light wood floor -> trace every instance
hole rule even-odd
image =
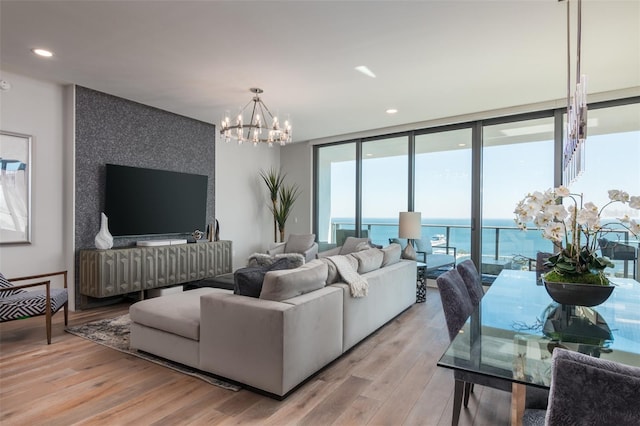
[[[243,424],[278,425],[451,425],[453,382],[452,371],[435,366],[449,343],[438,292],[430,287],[426,303],[416,304],[313,377],[284,401],[278,401],[244,390],[232,392],[64,332],[63,313],[55,314],[52,344],[46,345],[44,316],[0,324],[0,425],[39,425],[106,424],[110,425]],[[467,409],[462,410],[460,425],[508,425],[510,394],[477,386]],[[128,311],[127,305],[70,313],[70,325],[80,324],[96,319],[113,317]]]

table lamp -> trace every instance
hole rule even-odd
[[[408,242],[402,253],[402,257],[405,259],[416,260],[416,252],[412,245],[412,240],[417,239],[421,239],[421,212],[399,212],[399,238],[406,238]]]

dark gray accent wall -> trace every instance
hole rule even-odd
[[[208,175],[207,223],[213,222],[215,209],[215,125],[185,117],[80,86],[75,87],[75,185],[75,224],[76,272],[78,272],[78,250],[94,248],[94,238],[100,228],[100,214],[104,209],[105,167],[106,163]],[[134,245],[136,241],[154,237],[134,238],[114,238],[114,248]],[[81,307],[86,304],[81,303],[77,281],[80,274],[76,273],[76,304]],[[164,236],[155,236],[160,240]],[[181,238],[175,235],[171,238]]]

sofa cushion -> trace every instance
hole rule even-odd
[[[401,257],[401,245],[397,243],[393,243],[388,246],[381,249],[381,251],[383,254],[383,259],[381,267],[385,267],[392,264],[399,262]]]
[[[357,272],[360,274],[363,274],[380,268],[383,261],[383,253],[379,249],[375,248],[369,248],[369,249],[352,253],[351,256],[358,260]]]
[[[234,294],[258,298],[260,295],[265,275],[268,271],[277,270],[289,269],[291,263],[288,258],[284,257],[275,261],[271,264],[267,266],[263,266],[242,268],[238,270],[234,273]]]
[[[285,253],[303,253],[312,246],[315,240],[315,234],[290,234],[285,246]]]
[[[346,255],[351,253],[357,250],[358,245],[362,243],[369,243],[369,238],[365,238],[347,237],[340,251],[339,255]]]
[[[288,270],[270,271],[266,273],[260,295],[261,299],[280,301],[292,298],[324,287],[326,282],[328,270],[327,264],[317,258],[298,268]]]
[[[132,321],[139,324],[156,329],[161,330],[194,340],[199,340],[200,330],[200,296],[213,292],[222,292],[227,290],[211,288],[198,288],[200,289],[191,290],[166,296],[142,300],[130,306],[129,313]]]

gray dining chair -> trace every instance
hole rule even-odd
[[[454,268],[439,276],[436,280],[440,295],[450,340],[454,339],[476,307],[472,302],[465,282],[458,270]],[[496,378],[466,371],[454,370],[454,399],[452,421],[453,426],[458,424],[462,406],[467,407],[469,398],[473,390],[473,385],[476,384],[508,392],[512,391],[512,384],[510,380]],[[530,409],[545,409],[548,397],[547,390],[527,386],[527,394],[525,406]]]
[[[472,303],[474,307],[478,305],[484,294],[481,277],[475,265],[471,259],[467,259],[456,266],[457,269],[465,284]]]
[[[439,290],[449,336],[452,342],[466,321],[475,309],[464,281],[457,269],[452,269],[437,277],[436,282]],[[472,384],[477,384],[511,392],[511,381],[496,379],[474,373],[454,369],[454,398],[452,422],[453,426],[458,425],[462,405],[467,406]]]
[[[526,410],[523,420],[524,425],[537,425],[544,424],[549,426],[572,425],[591,425],[595,426],[614,425],[627,426],[640,424],[640,404],[637,403],[640,392],[640,367],[634,367],[611,361],[597,358],[577,352],[556,348],[552,356],[552,374],[547,412]]]

